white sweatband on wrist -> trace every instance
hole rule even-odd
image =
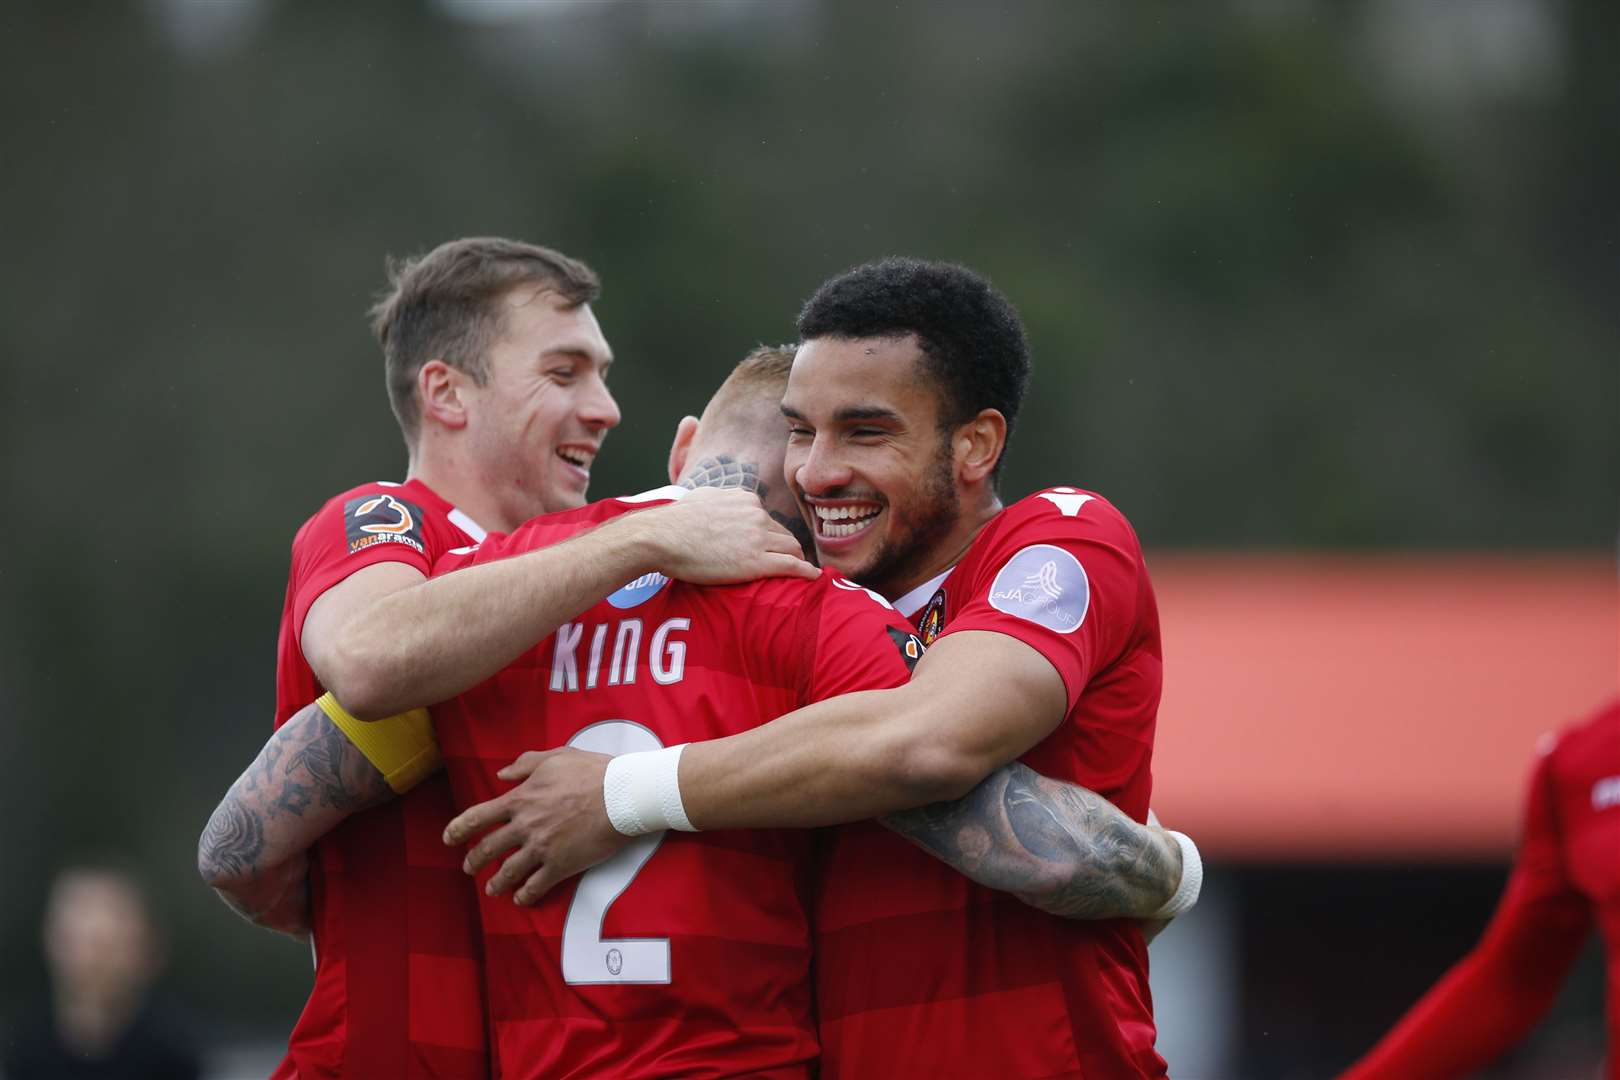
[[[609,760],[604,777],[603,794],[606,811],[612,825],[621,835],[634,836],[670,829],[689,832],[697,831],[686,814],[679,790],[678,771],[680,757],[686,743],[653,751],[640,751],[619,755]]]
[[[1203,877],[1202,861],[1196,845],[1186,834],[1174,831],[1167,831],[1176,841],[1181,850],[1183,866],[1179,885],[1172,897],[1149,918],[1153,920],[1170,920],[1184,913],[1195,905],[1200,894]]]

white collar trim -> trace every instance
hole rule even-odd
[[[617,501],[624,503],[636,504],[662,500],[679,500],[688,494],[689,489],[678,485],[669,485],[637,494],[618,497]]]
[[[895,609],[904,617],[911,618],[931,599],[954,569],[953,565],[933,578],[915,588],[892,602]]]
[[[475,544],[482,543],[487,537],[487,531],[462,510],[458,508],[452,508],[448,516],[449,521],[473,540]]]

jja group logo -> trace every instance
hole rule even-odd
[[[607,599],[612,606],[621,609],[632,609],[648,600],[669,583],[669,578],[657,572],[652,572],[634,580],[613,593]]]
[[[1052,545],[1038,544],[1023,548],[1006,562],[992,583],[989,595],[990,604],[998,610],[1040,625],[1059,633],[1070,633],[1082,624],[1089,605],[1089,582],[1083,567],[1070,552]]]

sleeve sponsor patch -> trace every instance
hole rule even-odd
[[[422,514],[418,506],[386,493],[378,493],[349,500],[343,507],[348,554],[354,554],[378,544],[389,543],[405,544],[420,554],[426,555],[422,534]]]
[[[890,638],[894,643],[908,671],[914,671],[916,665],[923,655],[925,648],[920,638],[916,635],[894,627],[888,627],[887,632]]]
[[[1035,543],[1018,551],[1002,566],[991,585],[988,598],[992,607],[1001,612],[1021,618],[1059,633],[1071,633],[1082,625],[1089,606],[1089,581],[1084,569],[1074,555],[1060,547]]]

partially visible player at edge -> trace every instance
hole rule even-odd
[[[1547,740],[1531,774],[1519,853],[1498,908],[1478,945],[1451,969],[1342,1080],[1447,1080],[1472,1074],[1503,1054],[1524,1036],[1549,1008],[1595,922],[1604,944],[1607,976],[1607,1077],[1620,1080],[1620,698]]]
[[[410,454],[406,482],[366,484],[333,497],[301,528],[295,540],[279,643],[276,724],[281,725],[328,687],[375,716],[391,711],[390,693],[409,703],[440,700],[497,670],[532,638],[513,645],[480,621],[478,613],[503,604],[526,603],[539,633],[590,604],[615,582],[657,569],[679,577],[696,572],[688,552],[714,553],[718,521],[741,543],[719,543],[722,562],[769,533],[778,552],[795,550],[793,539],[747,499],[658,522],[633,520],[589,538],[591,573],[531,560],[500,582],[469,574],[464,601],[441,612],[463,630],[452,648],[407,666],[386,651],[432,627],[402,624],[389,618],[389,596],[424,579],[438,556],[545,511],[583,504],[591,460],[620,415],[604,381],[612,356],[589,305],[600,289],[590,268],[554,251],[499,238],[454,241],[396,269],[391,294],[374,310],[374,326],[385,356],[389,396]],[[263,832],[250,818],[215,815],[199,849],[202,874],[249,917],[279,930],[313,933],[316,982],[275,1077],[485,1077],[488,1067],[474,898],[437,838],[453,809],[445,782],[425,783],[405,799],[352,816],[319,845],[307,867],[291,859],[269,880],[249,873]],[[312,810],[359,810],[346,789],[337,746],[330,739],[305,746],[284,767],[307,781],[286,787],[274,813],[296,819]],[[770,571],[756,558],[728,581]]]
[[[609,758],[568,749],[524,755],[525,828],[473,850],[474,869],[516,843],[491,885],[529,900],[626,843],[626,835],[676,825],[712,829],[826,825],[875,817],[934,800],[987,799],[1017,822],[1028,803],[1018,785],[990,773],[1017,758],[1046,775],[1091,787],[1138,821],[1146,817],[1161,661],[1156,605],[1136,537],[1120,512],[1099,496],[1070,487],[1050,488],[1003,509],[995,481],[1028,378],[1028,348],[1018,314],[981,277],[959,266],[888,258],[824,283],[799,316],[800,345],[782,407],[792,425],[785,473],[815,533],[821,563],[891,599],[936,640],[906,686],[833,698],[727,738]],[[881,830],[857,825],[837,832],[821,882],[816,941],[824,1076],[1164,1077],[1166,1063],[1157,1055],[1144,935],[1132,921],[1075,922],[1051,917],[968,881]],[[952,809],[914,812],[920,843],[949,848],[974,841]],[[454,821],[446,839],[460,842],[503,820],[508,804],[474,807]]]

